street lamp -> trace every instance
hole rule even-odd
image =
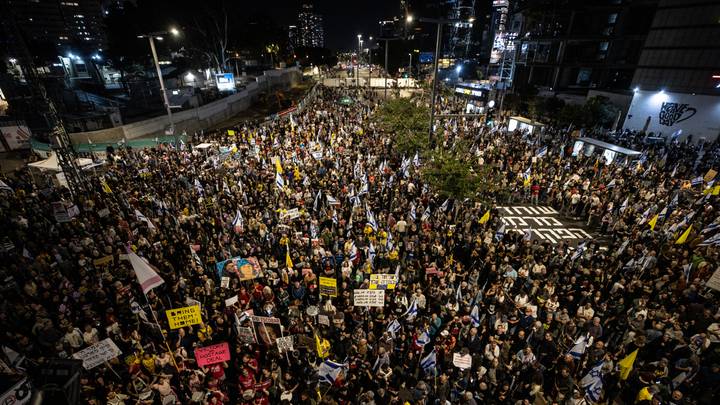
[[[180,33],[176,28],[172,28],[168,31],[162,31],[139,35],[136,37],[141,38],[148,38],[152,55],[159,81],[162,95],[168,117],[170,134],[174,136],[175,146],[178,147],[179,143],[178,137],[175,131],[171,108],[168,98],[167,93],[159,64],[155,46],[154,39],[162,40],[163,39],[162,35],[170,34],[177,37]]]
[[[409,58],[408,73],[408,78],[410,78],[412,73],[412,53],[408,53]]]
[[[412,15],[407,15],[406,20],[407,23],[412,23],[414,18],[413,17]]]
[[[357,36],[358,40],[358,50],[356,60],[356,86],[359,87],[359,75],[360,59],[361,55],[362,39],[362,34],[358,34]]]
[[[373,42],[373,37],[371,36],[369,37],[368,56],[368,85],[369,89],[371,87],[372,63],[372,49],[373,45],[372,40]]]

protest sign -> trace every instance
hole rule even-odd
[[[198,367],[202,367],[230,360],[230,350],[227,342],[226,342],[204,347],[199,347],[195,348],[194,352]]]
[[[70,222],[71,218],[64,203],[61,200],[56,202],[52,202],[51,204],[55,220],[59,223]]]
[[[356,289],[353,291],[354,306],[364,306],[383,307],[384,305],[385,290]]]
[[[201,311],[198,305],[191,306],[166,310],[166,313],[170,329],[177,329],[183,327],[190,326],[202,323]]]
[[[398,281],[398,277],[394,274],[370,274],[370,289],[394,289]]]
[[[229,286],[230,278],[226,276],[222,276],[224,277],[221,277],[221,288],[228,288]]]
[[[472,364],[472,356],[469,354],[464,355],[464,356],[459,353],[454,353],[453,356],[453,365],[461,369],[470,369]]]
[[[231,259],[220,262],[216,264],[216,271],[221,279],[224,276],[236,275],[241,281],[254,279],[263,275],[258,260],[254,257],[246,258],[236,257]]]
[[[293,336],[287,336],[285,337],[281,337],[276,339],[276,343],[279,351],[282,352],[289,352],[293,351]]]
[[[708,287],[713,289],[717,291],[720,291],[720,268],[713,273],[706,283],[706,287]]]
[[[319,160],[323,158],[323,152],[321,151],[313,151],[315,152],[311,152],[312,157],[317,160]]]
[[[281,215],[281,219],[288,219],[292,220],[298,218],[300,215],[299,210],[298,208],[294,208],[289,210],[288,210],[282,214]]]
[[[252,344],[256,343],[255,336],[251,327],[245,327],[237,326],[236,329],[238,334],[238,338],[242,343],[251,344]]]
[[[318,324],[327,326],[331,326],[330,325],[329,317],[326,315],[318,315]]]
[[[263,343],[266,347],[270,347],[276,343],[276,339],[282,336],[280,321],[278,318],[251,315],[250,317],[254,323],[258,341]]]
[[[333,278],[325,277],[320,276],[319,281],[319,293],[322,295],[326,295],[332,297],[337,297],[337,280]]]
[[[122,354],[120,350],[110,338],[107,338],[93,345],[73,354],[73,359],[82,360],[83,366],[87,371],[99,365]]]
[[[225,300],[225,306],[228,307],[232,306],[233,305],[239,301],[238,295],[236,295],[232,297]]]
[[[32,388],[30,382],[26,377],[22,377],[1,395],[0,396],[0,404],[5,405],[22,405],[30,402],[32,395]],[[10,385],[11,378],[9,375],[6,380],[8,383],[6,387]]]

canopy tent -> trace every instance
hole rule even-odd
[[[57,156],[54,152],[51,152],[48,159],[36,162],[30,163],[29,162],[28,166],[37,168],[41,170],[45,170],[58,172],[62,171],[59,164]],[[86,158],[78,158],[75,163],[81,168],[93,164],[93,160]]]

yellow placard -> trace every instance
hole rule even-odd
[[[393,274],[370,274],[370,284],[369,289],[394,289],[398,281],[397,277]]]
[[[188,326],[196,325],[202,323],[202,319],[200,310],[200,306],[195,305],[193,306],[185,307],[166,310],[166,313],[170,329],[176,329]]]
[[[233,130],[229,130],[227,131],[229,136],[233,136],[237,133]]]
[[[708,171],[703,178],[703,179],[705,182],[709,182],[713,180],[716,177],[717,173],[718,172],[713,169],[709,169]]]
[[[325,277],[320,276],[319,281],[320,285],[319,292],[321,295],[325,295],[333,297],[337,297],[337,280],[333,278]]]

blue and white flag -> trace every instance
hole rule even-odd
[[[704,183],[702,182],[704,181],[702,176],[699,176],[691,180],[691,185],[694,186]]]
[[[410,305],[407,310],[402,316],[407,316],[410,318],[414,318],[418,313],[417,301],[414,298],[412,302]]]
[[[222,184],[223,186],[223,191],[226,195],[231,196],[232,194],[230,189],[227,183],[223,180]]]
[[[349,250],[350,259],[351,261],[355,261],[357,259],[358,251],[356,246],[355,245],[354,241],[351,241],[351,246]]]
[[[629,199],[627,196],[626,198],[623,202],[620,207],[620,212],[622,213],[626,210],[628,205]]]
[[[502,226],[496,231],[495,238],[495,240],[499,242],[500,241],[504,238],[505,232],[505,224],[500,225]]]
[[[716,222],[714,222],[708,225],[708,226],[701,230],[700,234],[704,234],[715,230],[719,228],[720,228],[720,223],[717,222],[717,219]]]
[[[373,213],[372,212],[366,205],[366,214],[367,224],[371,227],[374,232],[377,232],[378,228],[378,226]]]
[[[310,231],[311,239],[316,239],[317,237],[317,229],[315,225],[311,221],[310,226]]]
[[[474,305],[470,314],[470,316],[473,327],[478,327],[480,326],[480,322],[479,307],[476,305]]]
[[[686,283],[689,283],[693,266],[693,263],[689,263],[687,264],[682,266],[683,270],[683,273],[685,277]]]
[[[244,221],[242,216],[240,210],[236,210],[236,215],[232,223],[234,231],[238,233],[242,232],[244,227]]]
[[[425,331],[417,338],[416,343],[418,346],[423,347],[427,344],[430,343],[431,339],[427,331]]]
[[[713,236],[701,242],[698,246],[711,246],[720,245],[720,233],[718,233]]]
[[[276,181],[275,179],[276,185],[277,187],[282,190],[284,188],[285,184],[284,178],[282,176],[279,172],[277,173],[276,174]]]
[[[591,369],[587,375],[582,378],[579,385],[585,390],[585,396],[593,402],[595,403],[599,402],[602,396],[603,386],[603,375],[602,368],[604,363],[601,361]]]
[[[536,157],[540,158],[545,156],[546,154],[547,156],[547,150],[548,150],[547,146],[543,146],[545,147],[540,148],[538,152],[537,153]]]
[[[417,151],[413,159],[413,163],[416,168],[420,166],[420,161],[418,152]]]
[[[329,195],[326,194],[326,199],[328,204],[333,205],[340,205],[339,201],[333,197]]]
[[[461,303],[463,299],[463,295],[461,289],[461,284],[459,281],[458,286],[456,292],[456,300],[459,305]]]
[[[611,189],[609,188],[614,188],[616,185],[616,179],[613,178],[606,186],[606,188]]]
[[[674,178],[676,174],[678,165],[676,164],[674,168],[673,169],[673,170],[670,175],[671,178]]]
[[[388,230],[388,234],[386,244],[386,250],[389,251],[393,250],[394,246],[394,240],[392,234]]]
[[[415,222],[416,220],[416,211],[415,204],[413,203],[411,203],[410,212],[409,211],[409,216],[412,222]]]
[[[528,228],[524,230],[523,241],[531,241],[533,236],[533,232],[532,228]]]
[[[449,204],[449,199],[446,199],[442,205],[441,205],[440,209],[444,212],[446,212],[448,208]]]
[[[581,243],[583,244],[578,245],[576,249],[571,258],[571,261],[573,261],[582,256],[586,248],[586,242]]]
[[[394,319],[389,325],[387,331],[395,338],[397,332],[398,332],[402,329],[401,325],[397,319]]]
[[[671,202],[670,205],[671,208],[677,207],[678,203],[678,197],[679,193],[676,193]]]
[[[429,205],[428,205],[421,218],[421,221],[424,222],[428,220],[430,218],[431,214],[430,208]]]
[[[194,182],[194,186],[196,189],[196,190],[201,196],[204,195],[204,189],[202,185],[199,180],[199,179],[196,178]]]
[[[313,211],[317,211],[319,207],[321,195],[321,191],[319,189],[314,200],[313,207]]]
[[[340,375],[348,365],[334,362],[329,360],[325,360],[318,368],[318,378],[320,383],[327,383],[333,385]]]
[[[374,267],[374,262],[376,255],[376,253],[374,245],[373,245],[371,241],[369,246],[368,253],[368,254],[371,265]]]
[[[148,227],[148,228],[153,230],[156,229],[155,225],[146,217],[142,214],[139,210],[135,209],[135,214],[136,218],[140,221],[145,222]]]
[[[589,341],[588,335],[584,335],[576,339],[573,345],[569,350],[567,354],[568,354],[577,360],[581,359],[587,348]]]
[[[425,373],[428,374],[433,373],[433,376],[436,372],[436,354],[434,349],[433,351],[424,358],[421,360],[420,364]]]

